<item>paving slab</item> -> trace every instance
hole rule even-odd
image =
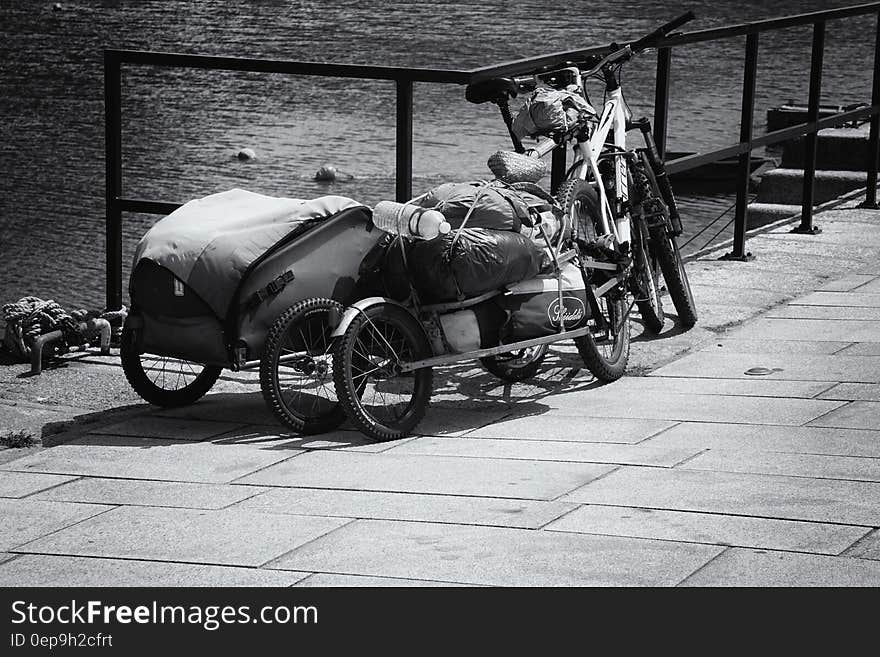
[[[880,458],[828,455],[780,453],[775,452],[712,449],[702,453],[680,466],[684,470],[706,470],[722,472],[738,472],[806,477],[880,482]]]
[[[798,520],[839,523],[871,527],[880,525],[880,483],[719,472],[625,466],[605,477],[582,487],[560,499],[568,502],[716,513]]]
[[[103,435],[173,439],[178,440],[201,441],[232,431],[241,427],[239,423],[221,422],[203,419],[195,420],[184,418],[174,418],[147,415],[127,419],[121,422],[94,429],[89,433]]]
[[[789,305],[796,306],[836,306],[855,307],[880,308],[880,294],[874,294],[860,291],[854,292],[839,292],[818,291],[811,294],[793,300]]]
[[[306,571],[448,581],[462,581],[475,584],[510,586],[579,586],[670,585],[686,577],[718,554],[721,547],[627,538],[594,536],[500,528],[454,526],[438,524],[362,520],[355,522],[331,535],[315,541],[272,563],[272,567]]]
[[[818,398],[825,399],[853,401],[880,401],[880,384],[848,383],[840,383],[818,395]],[[880,418],[878,418],[878,424],[880,424]]]
[[[753,339],[770,341],[783,340],[801,340],[808,338],[814,341],[851,342],[880,342],[880,330],[876,322],[863,320],[839,320],[832,322],[825,322],[808,319],[760,318],[728,333],[729,337],[735,339]]]
[[[798,551],[837,555],[866,534],[864,527],[716,514],[593,505],[583,506],[548,525],[545,530],[656,539]]]
[[[844,402],[825,400],[706,395],[702,394],[679,394],[675,392],[657,393],[641,396],[636,405],[631,397],[614,390],[604,388],[594,391],[589,398],[589,404],[584,411],[584,424],[588,423],[590,417],[606,417],[656,419],[675,421],[722,422],[775,425],[802,425],[842,405]],[[555,406],[584,408],[585,401],[582,395],[562,393],[549,400]],[[687,375],[694,372],[709,372],[699,367],[682,367],[678,369],[660,369],[671,375]],[[706,355],[701,352],[691,357]]]
[[[226,483],[250,473],[301,453],[303,450],[229,444],[221,446],[200,442],[174,442],[169,440],[138,438],[120,438],[104,436],[88,436],[3,464],[0,470],[27,472],[43,472],[85,476],[216,483]]]
[[[841,341],[823,341],[748,339],[733,339],[721,336],[720,340],[709,341],[701,347],[700,351],[714,351],[747,354],[758,353],[826,354],[833,354],[849,348],[853,343]]]
[[[112,506],[89,504],[77,504],[26,499],[0,499],[0,551],[8,551],[17,548],[23,544],[112,509]]]
[[[811,422],[811,426],[817,426],[880,430],[880,403],[871,401],[854,401]]]
[[[20,556],[12,563],[0,565],[0,586],[11,587],[218,587],[291,586],[306,577],[307,573],[249,568],[150,561],[26,554]]]
[[[393,445],[373,441],[358,431],[345,429],[341,429],[317,435],[303,435],[289,432],[286,428],[257,425],[250,425],[213,439],[209,442],[219,446],[236,445],[272,450],[314,450],[318,449],[355,451],[368,453],[385,451]]]
[[[846,557],[813,555],[788,552],[765,551],[731,548],[704,568],[683,582],[682,586],[733,586],[766,587],[774,586],[797,587],[814,586],[825,587],[880,587],[880,563]]]
[[[816,427],[774,427],[770,432],[763,426],[732,424],[698,423],[682,423],[650,439],[652,443],[696,449],[718,449],[836,455],[880,458],[880,431]]]
[[[867,282],[861,285],[854,290],[860,293],[880,294],[880,278],[873,276],[873,280]]]
[[[295,584],[296,588],[317,587],[380,587],[384,588],[399,587],[446,587],[473,586],[456,582],[443,582],[431,580],[421,580],[397,578],[319,573],[309,576]]]
[[[484,411],[463,409],[449,409],[436,407],[428,409],[429,411],[413,432],[415,435],[428,436],[460,435],[492,424],[510,414],[508,409],[488,409]]]
[[[80,478],[68,484],[39,493],[34,498],[39,499],[74,502],[137,506],[171,507],[197,509],[221,509],[260,493],[260,488],[225,485],[199,484],[161,481],[91,478]]]
[[[58,486],[66,482],[74,481],[75,477],[49,474],[35,473],[5,472],[0,472],[0,497],[7,498],[22,498],[42,490]]]
[[[842,355],[853,355],[880,356],[880,342],[856,342],[837,352]]]
[[[486,458],[519,459],[533,461],[549,461],[644,465],[670,467],[697,454],[699,450],[684,448],[671,448],[660,445],[629,445],[598,443],[526,440],[512,440],[484,438],[439,438],[427,437],[411,441],[392,450],[388,453]]]
[[[875,530],[850,547],[843,556],[880,561],[880,530]]]
[[[29,553],[54,554],[257,567],[299,546],[340,527],[349,521],[344,519],[267,514],[237,509],[213,511],[143,507],[121,507],[100,516],[19,547],[17,551]]]
[[[860,320],[876,322],[880,319],[880,308],[868,307],[832,306],[810,305],[787,305],[767,310],[766,317],[771,318],[803,319],[815,321]]]
[[[258,380],[255,389],[248,391],[224,392],[213,392],[206,395],[195,404],[177,408],[155,410],[154,415],[171,418],[181,418],[253,425],[254,424],[271,426],[279,428],[283,426],[276,419],[267,406],[259,390]]]
[[[761,354],[747,355],[710,352],[697,352],[658,369],[650,376],[672,376],[710,378],[773,379],[785,380],[855,382],[875,383],[880,382],[880,357],[839,355],[827,355]],[[772,371],[761,377],[752,376],[745,373],[755,368],[763,368]],[[832,410],[829,406],[825,412]]]
[[[771,288],[748,287],[744,285],[729,289],[719,288],[714,279],[703,284],[691,282],[691,288],[699,307],[701,303],[707,303],[724,306],[746,306],[767,307],[776,305],[792,299],[793,295],[786,291],[775,290]],[[671,312],[675,312],[670,298],[666,296]]]
[[[832,381],[790,381],[763,379],[753,376],[749,380],[703,377],[698,378],[680,377],[667,377],[655,375],[643,377],[626,377],[604,387],[603,392],[617,390],[626,395],[638,394],[651,395],[670,392],[681,394],[764,397],[813,398],[836,384]]]
[[[750,289],[771,290],[787,293],[791,290],[804,290],[814,283],[815,277],[795,270],[789,272],[776,270],[765,267],[759,261],[753,261],[746,266],[742,263],[714,259],[691,261],[687,263],[688,276],[691,283],[698,281],[708,285],[737,290],[744,288]]]
[[[582,416],[574,409],[556,409],[539,415],[531,415],[522,417],[512,416],[468,433],[466,437],[499,438],[515,440],[543,439],[561,441],[634,444],[642,441],[670,427],[674,426],[674,422],[659,420],[649,420],[625,418],[591,418],[589,424],[577,422]]]
[[[4,434],[8,431],[24,431],[35,437],[39,438],[44,434],[46,426],[68,421],[73,417],[90,413],[85,409],[74,409],[60,408],[47,404],[43,405],[10,399],[0,399],[0,434]],[[11,390],[4,386],[1,393],[6,397],[10,396]]]
[[[317,489],[285,489],[271,489],[240,504],[238,508],[274,513],[336,517],[396,520],[515,527],[536,530],[576,507],[572,504],[543,501],[498,499],[460,496]]]
[[[239,479],[237,483],[289,487],[303,487],[458,495],[545,500],[551,500],[613,470],[611,466],[578,463],[528,462],[506,459],[465,459],[452,457],[381,454],[364,454],[348,452],[311,452]]]
[[[817,288],[818,291],[841,292],[848,292],[859,288],[876,280],[876,277],[872,275],[852,273],[828,282]]]

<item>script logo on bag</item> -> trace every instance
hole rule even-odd
[[[562,296],[563,306],[561,314],[564,325],[566,329],[572,329],[578,327],[583,321],[586,315],[585,305],[579,298],[570,296]],[[560,321],[560,308],[559,299],[556,298],[548,305],[547,312],[551,325],[558,326]]]

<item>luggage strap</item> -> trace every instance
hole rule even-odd
[[[287,270],[272,281],[269,282],[265,287],[258,290],[253,294],[251,301],[252,306],[258,305],[271,296],[278,294],[291,281],[296,278],[292,270]]]

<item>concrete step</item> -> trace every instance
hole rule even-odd
[[[817,169],[830,170],[865,171],[867,167],[869,126],[865,124],[856,128],[829,128],[819,131],[818,136],[816,165]],[[805,138],[800,138],[784,144],[781,166],[785,168],[803,168],[805,144]]]
[[[757,201],[761,203],[778,204],[793,204],[800,205],[803,191],[803,169],[778,168],[766,172],[762,177],[758,190]],[[814,187],[814,204],[822,203],[838,197],[852,190],[866,186],[866,175],[864,171],[821,170],[815,172]]]
[[[799,215],[801,211],[801,204],[788,204],[756,202],[748,205],[748,228],[750,229],[762,226],[795,215]]]

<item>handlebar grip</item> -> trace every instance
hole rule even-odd
[[[652,47],[671,32],[681,26],[694,19],[695,15],[692,11],[688,11],[675,19],[667,23],[648,35],[630,44],[631,50],[636,53],[646,49]]]

